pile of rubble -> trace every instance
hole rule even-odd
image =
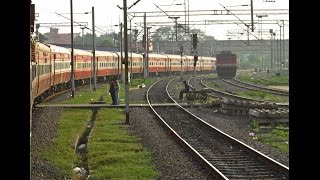
[[[266,102],[256,102],[241,100],[236,100],[229,98],[224,98],[220,101],[221,105],[220,108],[220,112],[225,113],[223,114],[240,115],[248,115],[250,109],[256,109],[254,108],[263,109],[278,109],[278,105],[274,103]]]
[[[254,120],[259,124],[270,124],[274,125],[279,124],[284,124],[288,125],[289,121],[289,109],[280,108],[276,109],[260,109],[256,108],[254,109],[250,109],[249,112],[249,116],[250,120]]]
[[[278,122],[283,123],[288,123],[289,121],[289,109],[279,108],[277,104],[276,103],[264,102],[254,102],[242,100],[236,100],[229,98],[223,98],[220,102],[220,106],[219,111],[222,113],[232,115],[239,115],[248,116],[252,120],[256,120],[259,124],[263,124],[278,123]]]

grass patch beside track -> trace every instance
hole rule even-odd
[[[90,171],[93,179],[108,179],[112,178],[121,179],[155,179],[159,174],[152,163],[151,157],[150,153],[141,146],[138,142],[138,138],[128,134],[124,123],[125,115],[122,109],[113,108],[111,109],[101,108],[98,113],[96,122],[90,134],[90,138],[88,144],[88,159]],[[39,152],[42,159],[55,166],[59,170],[59,174],[64,177],[73,177],[72,169],[76,165],[81,164],[81,157],[75,152],[75,148],[78,138],[85,130],[87,124],[90,120],[92,113],[91,109],[88,110],[65,108],[58,122],[57,135],[53,141],[52,145],[47,147]],[[108,93],[109,88],[109,84],[97,85],[96,91],[90,90],[88,86],[76,91],[74,99],[70,99],[61,103],[67,104],[86,104],[91,102],[100,100],[101,96],[106,103],[111,102],[111,97]],[[129,85],[129,88],[137,87],[143,80],[144,79],[133,79]],[[125,92],[124,83],[121,83],[120,94],[120,98],[125,98]],[[154,78],[144,80],[146,87],[157,79]]]
[[[94,91],[88,87],[84,87],[79,90],[75,92],[75,97],[70,99],[60,103],[64,104],[86,104],[94,101],[98,101],[99,100],[101,96],[103,96],[103,100],[107,102],[111,102],[111,97],[112,96],[108,95],[109,89],[109,84],[102,84],[96,87],[96,91]]]
[[[270,145],[271,146],[285,153],[289,154],[289,131],[288,127],[281,126],[269,127],[270,129],[271,127],[270,131],[266,132],[262,132],[261,128],[263,127],[261,125],[260,127],[256,120],[253,120],[251,123],[251,129],[255,134],[253,138],[254,140],[262,142],[264,144]]]
[[[151,77],[146,79],[142,78],[139,78],[131,79],[129,84],[129,88],[134,88],[139,87],[137,86],[142,84],[140,83],[143,83],[147,86],[152,84],[153,83],[157,80],[157,78]],[[123,84],[124,86],[124,83]]]
[[[75,145],[77,141],[77,137],[84,131],[86,124],[90,120],[91,114],[91,110],[68,109],[67,107],[64,111],[58,123],[57,135],[53,142],[53,145],[48,147],[41,152],[41,157],[45,160],[50,162],[60,170],[62,175],[71,177],[72,173],[72,169],[75,162],[79,162],[80,157],[75,154]]]
[[[270,133],[262,134],[258,134],[256,140],[264,143],[276,148],[277,149],[288,154],[289,154],[289,131],[286,131],[277,129],[273,129]]]
[[[282,103],[284,102],[288,102],[289,100],[289,98],[287,97],[275,95],[273,95],[269,93],[258,91],[242,91],[238,93],[241,96],[251,98],[253,99],[266,101]]]
[[[267,78],[265,78],[269,80],[267,81],[252,77],[247,74],[245,75],[239,75],[238,78],[243,81],[252,82],[256,84],[261,84],[269,86],[272,86],[288,84],[289,80],[289,76],[288,75],[282,76],[277,76],[271,75]]]
[[[209,82],[208,85],[209,87],[213,87],[215,90],[222,91],[223,93],[224,89],[220,87],[219,86],[214,79],[213,81]]]
[[[88,145],[88,153],[89,165],[93,171],[90,178],[97,179],[154,179],[159,175],[155,170],[155,166],[151,162],[151,158],[150,153],[144,150],[142,146],[138,144],[138,138],[128,134],[124,127],[127,126],[123,124],[125,117],[121,109],[101,109],[98,114]]]

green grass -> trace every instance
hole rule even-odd
[[[72,176],[72,168],[74,167],[74,163],[79,161],[80,157],[76,155],[74,150],[77,139],[81,135],[85,128],[86,124],[90,119],[91,114],[91,110],[68,109],[64,109],[63,115],[61,117],[58,124],[57,137],[55,137],[53,145],[42,150],[40,156],[45,160],[52,163],[56,167],[58,168],[63,176]]]
[[[273,130],[267,133],[259,133],[260,127],[256,120],[253,120],[250,125],[251,130],[255,133],[255,137],[254,140],[256,140],[273,147],[285,153],[289,154],[289,130],[286,130],[280,125],[271,129]]]
[[[146,79],[144,78],[139,78],[131,79],[129,85],[130,85],[129,88],[137,88],[138,85],[141,85],[142,81],[146,86],[150,85],[156,81],[157,79],[153,77],[151,77]]]
[[[289,154],[289,132],[284,130],[274,129],[269,133],[265,134],[258,134],[257,137],[258,137],[257,140],[264,143],[276,148],[285,153]]]
[[[254,130],[258,130],[259,128],[259,124],[254,118],[252,122],[251,120],[250,127],[250,128]]]
[[[257,100],[261,100],[273,102],[288,102],[289,100],[289,98],[287,97],[275,95],[273,95],[269,93],[258,91],[242,91],[238,93],[241,97],[242,96],[250,98]]]
[[[128,134],[123,123],[125,118],[122,109],[100,109],[98,113],[95,125],[90,135],[91,137],[88,143],[89,168],[92,174],[91,179],[155,179],[159,174],[152,163],[150,153],[142,148],[136,137]],[[88,110],[74,109],[66,108],[59,120],[57,134],[52,145],[40,151],[39,154],[43,160],[57,168],[61,177],[72,177],[72,169],[81,163],[81,157],[74,152],[75,144],[86,128],[86,126],[91,117],[92,111]],[[69,104],[87,103],[99,100],[101,96],[106,103],[111,103],[111,96],[108,94],[109,84],[104,84],[97,87],[95,92],[86,87],[76,91],[75,98],[62,102]],[[120,89],[120,99],[125,97],[125,90],[123,82]],[[140,84],[142,80],[140,79],[132,80],[133,84]],[[149,79],[145,81],[146,86],[156,79]]]
[[[94,101],[98,101],[102,95],[104,100],[104,101],[111,102],[111,96],[107,93],[109,93],[109,84],[103,84],[96,87],[96,91],[94,91],[88,87],[84,87],[79,90],[75,91],[75,97],[70,99],[63,102],[61,103],[64,104],[86,104]]]
[[[269,76],[267,79],[269,80],[267,81],[256,78],[254,78],[250,76],[247,74],[243,75],[239,75],[239,77],[238,78],[243,81],[253,82],[253,83],[266,85],[270,86],[283,85],[288,83],[289,81],[289,76]]]
[[[208,83],[208,84],[209,87],[213,87],[215,90],[222,91],[223,93],[224,89],[220,87],[219,87],[218,83],[215,82],[217,81],[212,81]]]
[[[272,76],[267,79],[270,80],[273,84],[270,85],[281,85],[285,84],[289,82],[289,77],[288,75],[286,76]]]
[[[88,145],[89,165],[93,171],[90,178],[93,179],[154,179],[160,174],[155,170],[155,166],[151,162],[151,158],[150,153],[141,146],[138,142],[139,139],[134,136],[128,134],[123,123],[125,118],[125,117],[121,110],[102,109],[98,113],[94,128]]]

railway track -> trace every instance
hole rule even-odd
[[[282,96],[289,96],[289,91],[287,91],[279,89],[269,88],[246,82],[234,79],[227,80],[225,79],[220,79],[224,82],[232,85],[235,86],[246,89],[256,91],[262,91],[268,93],[277,95]]]
[[[150,106],[153,111],[167,128],[174,134],[177,139],[191,151],[194,156],[198,157],[199,161],[203,162],[213,175],[219,179],[289,179],[289,168],[276,161],[269,157],[246,145],[240,141],[226,134],[197,117],[179,105],[173,108],[172,107],[154,106],[152,104],[175,102],[175,93],[172,93],[169,87],[173,79],[167,78],[167,79],[159,81],[150,87],[147,92],[147,100]],[[162,90],[160,95],[158,89]]]
[[[225,79],[220,79],[224,82],[232,85],[235,86],[246,89],[250,90],[259,91],[267,92],[268,93],[283,96],[289,96],[289,91],[278,89],[273,88],[269,88],[265,87],[250,83],[234,79],[227,80]]]
[[[252,102],[270,103],[271,102],[260,100],[258,100],[250,98],[240,96],[226,92],[221,91],[213,88],[208,85],[204,82],[211,80],[209,81],[212,81],[212,78],[207,78],[206,76],[202,76],[199,81],[194,81],[191,79],[190,78],[189,83],[193,83],[192,88],[201,89],[206,88],[206,89],[211,91],[208,95],[213,97],[220,98],[226,97],[239,100],[251,101]],[[285,108],[289,108],[289,104],[287,103],[276,103],[278,107]],[[195,83],[195,82],[201,82],[196,84]]]

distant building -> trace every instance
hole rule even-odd
[[[44,37],[48,39],[44,41],[46,42],[44,43],[55,44],[62,44],[60,45],[67,44],[71,44],[71,35],[70,33],[60,34],[58,33],[59,29],[57,28],[50,28],[50,32],[48,33],[44,33]],[[74,33],[74,37],[78,35],[80,35],[80,33]]]

